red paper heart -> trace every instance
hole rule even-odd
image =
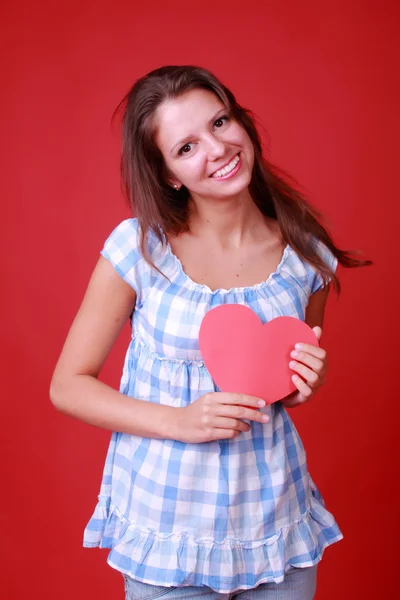
[[[291,352],[295,344],[301,342],[318,346],[318,339],[310,327],[301,320],[291,317],[278,317],[263,325],[257,315],[248,307],[237,304],[225,304],[210,310],[202,320],[199,335],[200,350],[208,370],[214,381],[222,391],[229,392],[244,393],[264,399],[268,404],[281,399],[297,389],[291,379],[294,372],[289,366]]]

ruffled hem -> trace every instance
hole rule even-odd
[[[342,539],[342,535],[333,517],[318,499],[318,491],[311,494],[309,510],[297,521],[283,528],[276,534],[263,540],[246,542],[230,539],[220,542],[210,539],[197,540],[183,533],[164,536],[151,531],[141,530],[124,518],[117,508],[112,506],[108,498],[100,497],[94,514],[85,531],[84,547],[111,548],[107,564],[126,575],[144,583],[161,586],[207,586],[219,593],[226,593],[253,588],[262,583],[271,582],[279,583],[283,581],[285,573],[292,567],[300,568],[313,566],[320,561],[326,547]]]

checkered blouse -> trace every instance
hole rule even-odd
[[[342,535],[332,515],[326,510],[320,494],[308,473],[304,448],[290,416],[279,402],[262,409],[271,416],[267,424],[251,423],[251,429],[234,439],[195,444],[169,440],[150,439],[118,432],[112,434],[97,505],[84,533],[84,546],[111,548],[108,558],[110,566],[135,579],[149,584],[171,586],[208,586],[221,594],[254,587],[262,582],[281,582],[285,573],[291,566],[306,567],[318,562],[327,546],[341,539]],[[111,262],[120,276],[136,290],[137,302],[132,321],[132,338],[127,351],[120,387],[121,393],[146,401],[177,407],[186,406],[207,392],[217,390],[203,362],[198,343],[200,322],[207,311],[226,302],[248,305],[264,323],[282,314],[304,319],[309,296],[324,285],[321,276],[288,245],[276,270],[266,281],[250,287],[212,290],[205,285],[195,283],[186,275],[178,258],[151,233],[148,241],[151,258],[168,279],[150,267],[139,252],[139,226],[136,219],[126,219],[112,232],[101,253]],[[335,269],[338,261],[320,242],[317,249],[325,261]]]

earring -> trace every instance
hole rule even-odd
[[[175,190],[179,191],[180,189],[180,188],[177,184],[173,184],[175,185],[173,186]]]

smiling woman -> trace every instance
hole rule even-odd
[[[253,145],[245,129],[229,115],[224,114],[227,109],[213,93],[207,90],[196,89],[185,93],[177,99],[164,102],[156,111],[155,122],[155,140],[163,155],[165,164],[169,174],[168,183],[173,186],[184,185],[186,189],[190,189],[193,200],[215,196],[223,198],[228,196],[232,198],[241,194],[244,202],[244,192],[250,183],[254,159]],[[171,141],[178,136],[180,131],[184,131],[189,124],[193,133],[180,141],[170,151]],[[230,185],[218,186],[219,182],[229,180]]]
[[[204,600],[228,599],[248,589],[246,598],[311,600],[316,590],[316,567],[326,547],[341,539],[341,533],[308,472],[305,450],[286,408],[308,401],[326,380],[327,354],[319,345],[297,343],[288,359],[296,391],[272,404],[237,390],[222,393],[213,380],[200,353],[199,332],[204,316],[217,305],[238,304],[249,307],[264,324],[281,315],[298,318],[312,327],[319,340],[330,281],[340,289],[335,272],[338,262],[347,268],[369,264],[338,248],[309,205],[282,174],[262,156],[261,143],[250,112],[240,107],[231,91],[207,70],[190,66],[158,68],[136,82],[119,108],[124,107],[123,126],[122,181],[136,217],[121,222],[106,241],[81,307],[72,326],[54,374],[51,389],[52,401],[60,411],[113,431],[97,506],[85,530],[85,547],[110,547],[109,564],[124,574],[126,598],[192,598],[201,594]],[[133,338],[128,348],[119,393],[96,378],[125,321],[130,318]]]
[[[140,246],[142,254],[152,263],[147,249],[146,236],[150,229],[163,244],[168,238],[177,252],[184,232],[197,230],[195,216],[208,201],[230,199],[228,210],[247,207],[255,220],[255,228],[259,230],[260,224],[269,231],[259,231],[262,239],[277,244],[277,237],[289,245],[320,273],[326,283],[331,280],[339,292],[340,284],[335,272],[321,256],[314,241],[319,240],[337,259],[343,267],[354,267],[370,264],[338,248],[318,218],[318,214],[299,193],[291,179],[262,155],[262,145],[250,110],[241,107],[233,93],[208,71],[199,67],[167,66],[156,70],[137,81],[115,111],[124,110],[123,125],[122,179],[127,197],[140,222]],[[229,174],[225,169],[238,159],[237,167]],[[206,243],[211,253],[216,250],[212,239]],[[243,233],[236,228],[237,243]],[[215,205],[215,210],[227,210],[219,205]],[[220,217],[227,223],[227,213]],[[204,251],[204,238],[200,243]]]

